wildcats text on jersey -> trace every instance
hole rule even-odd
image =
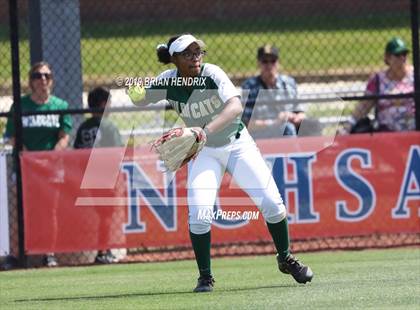
[[[55,115],[49,114],[51,115],[36,115],[26,116],[22,117],[22,126],[26,128],[41,127],[60,128],[59,115]]]
[[[222,106],[222,103],[217,95],[213,95],[209,99],[205,99],[201,101],[191,102],[180,102],[172,100],[169,100],[170,103],[183,118],[188,118],[199,119],[211,115]]]

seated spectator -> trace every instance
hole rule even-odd
[[[78,129],[74,144],[74,148],[78,149],[82,148],[105,147],[114,147],[123,145],[120,133],[117,127],[105,117],[107,113],[101,112],[92,112],[92,117],[83,122]],[[88,94],[88,104],[89,108],[105,108],[110,98],[110,92],[103,87],[97,87]],[[106,264],[118,262],[117,258],[113,255],[110,249],[105,250],[99,250],[95,259],[96,263]],[[111,223],[112,219],[112,210],[102,212],[99,225],[104,227],[105,232]],[[107,237],[99,233],[97,237],[106,239]],[[106,240],[99,240],[99,243],[106,243]]]
[[[308,117],[304,109],[302,104],[295,104],[291,112],[288,116],[288,121],[295,126],[296,134],[301,137],[304,136],[322,136],[322,125],[319,120],[312,117]]]
[[[22,135],[23,151],[63,150],[68,147],[69,139],[69,134],[72,129],[72,119],[70,115],[45,114],[46,115],[36,115],[22,116],[22,124],[23,130]],[[38,62],[33,65],[29,72],[29,85],[31,93],[21,98],[21,105],[22,111],[28,112],[37,111],[50,111],[68,109],[68,103],[64,100],[52,95],[53,79],[53,73],[50,65],[45,62]],[[49,236],[51,245],[54,246],[56,241],[58,226],[56,219],[56,214],[59,200],[57,195],[57,205],[49,207],[51,211],[51,217],[45,220],[51,220],[55,231]],[[7,119],[5,137],[9,138],[13,146],[15,142],[15,132],[13,118],[12,116]],[[47,253],[43,259],[44,266],[53,267],[57,266],[57,260],[53,253]],[[13,104],[10,111],[13,113]],[[14,261],[12,259],[7,261]]]
[[[288,122],[288,113],[291,109],[288,107],[294,105],[283,100],[291,99],[291,101],[297,97],[297,89],[295,80],[290,76],[279,74],[279,50],[275,47],[271,45],[264,45],[258,49],[257,54],[258,67],[260,71],[259,75],[248,79],[241,85],[244,92],[243,99],[245,102],[245,106],[242,120],[246,123],[251,134],[255,139],[280,137],[284,135],[289,136],[297,135],[294,125]]]
[[[374,131],[406,131],[415,130],[415,104],[413,98],[388,98],[390,99],[369,100],[365,100],[359,103],[354,110],[348,123],[344,125],[344,133],[350,132],[354,133]],[[405,42],[399,38],[393,38],[386,44],[384,56],[384,62],[388,67],[386,70],[375,73],[368,79],[365,95],[386,95],[393,94],[410,93],[414,91],[414,83],[413,68],[407,64],[407,57],[409,50]],[[373,124],[367,116],[373,107],[375,110],[375,120]]]

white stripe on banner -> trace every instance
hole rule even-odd
[[[0,256],[9,254],[10,249],[9,246],[9,231],[8,210],[7,184],[7,175],[6,158],[6,154],[0,151]]]

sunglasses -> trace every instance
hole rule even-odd
[[[263,59],[259,61],[263,64],[273,64],[278,60],[274,59]]]
[[[46,73],[34,72],[36,73],[32,73],[30,77],[32,78],[30,79],[42,79],[43,77],[48,80],[52,79],[52,74],[50,73]]]
[[[200,59],[205,55],[206,55],[206,51],[190,52],[192,51],[184,51],[178,54],[185,58],[183,59],[190,60],[194,60],[195,58]]]
[[[401,53],[393,54],[393,56],[398,57],[403,57],[407,56],[408,52],[403,52]]]

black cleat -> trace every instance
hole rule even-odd
[[[309,266],[306,266],[300,262],[293,255],[290,254],[286,257],[285,261],[280,261],[278,254],[277,256],[278,266],[280,271],[283,273],[292,275],[295,280],[299,283],[303,283],[304,284],[307,282],[311,282],[311,281],[313,277],[313,273]]]
[[[97,256],[95,258],[95,263],[100,264],[109,264],[118,262],[118,259],[114,256],[110,250],[109,250],[105,252],[98,252]]]
[[[44,256],[43,261],[43,265],[47,267],[57,267],[58,265],[58,263],[56,257],[55,258],[54,254],[48,254]]]
[[[10,270],[18,267],[19,265],[18,259],[15,256],[9,255],[7,257],[6,255],[5,261],[0,266],[0,270]]]
[[[210,275],[211,276],[204,277],[200,276],[198,279],[198,280],[196,288],[192,291],[197,293],[200,292],[209,292],[213,291],[213,287],[215,282],[214,278]]]

